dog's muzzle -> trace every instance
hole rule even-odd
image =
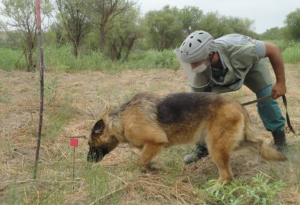
[[[90,162],[96,162],[94,163],[101,161],[106,154],[108,154],[108,151],[107,150],[100,147],[96,147],[90,146],[90,147],[87,157],[87,161]]]

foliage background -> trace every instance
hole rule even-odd
[[[75,0],[57,1],[45,1],[43,5],[44,17],[43,24],[47,69],[60,70],[69,72],[83,70],[96,70],[110,72],[117,72],[121,69],[128,68],[138,69],[161,68],[179,69],[179,65],[176,61],[173,50],[180,45],[187,35],[196,30],[206,30],[215,38],[231,33],[240,33],[259,40],[270,41],[278,45],[282,52],[285,62],[292,63],[300,61],[299,49],[300,29],[300,9],[298,8],[286,16],[285,26],[281,28],[276,27],[267,30],[261,34],[254,33],[254,21],[250,19],[231,16],[225,16],[217,12],[204,13],[199,7],[187,6],[181,9],[168,5],[159,10],[150,11],[142,15],[136,1],[114,0]],[[0,52],[5,58],[0,59],[0,69],[6,70],[23,69],[30,71],[36,69],[37,61],[35,13],[26,11],[34,11],[34,4],[29,2],[10,0],[2,0],[1,2],[4,6],[0,11],[0,15],[5,16],[2,20],[0,26]]]

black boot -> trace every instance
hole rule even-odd
[[[287,151],[286,137],[285,136],[284,130],[280,131],[278,131],[272,132],[272,134],[274,139],[274,143],[277,150],[281,152],[283,151]]]
[[[193,163],[204,157],[208,156],[208,154],[209,154],[207,149],[205,145],[200,144],[196,144],[196,146],[192,151],[191,153],[187,154],[184,158],[185,165],[186,164],[188,164]]]

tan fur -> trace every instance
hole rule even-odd
[[[127,104],[124,107],[103,115],[103,120],[105,127],[101,134],[92,134],[89,140],[90,146],[108,150],[108,152],[115,148],[118,143],[129,143],[130,145],[141,149],[140,164],[145,167],[150,164],[151,159],[163,149],[171,146],[183,144],[189,144],[199,142],[205,142],[209,151],[210,155],[218,168],[221,181],[230,181],[232,178],[232,173],[230,165],[230,157],[233,151],[245,147],[249,147],[261,155],[264,159],[269,160],[281,161],[286,160],[285,156],[265,144],[263,140],[256,134],[246,111],[240,104],[233,100],[223,96],[212,94],[201,94],[201,97],[208,99],[210,103],[202,105],[201,109],[192,110],[192,114],[188,113],[181,118],[186,120],[179,123],[174,123],[166,124],[159,122],[157,106],[165,99],[149,93],[142,93],[137,95]]]

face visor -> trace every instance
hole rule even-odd
[[[187,76],[189,83],[190,86],[196,88],[200,91],[204,91],[207,86],[209,86],[210,83],[212,78],[212,72],[209,59],[204,60],[204,62],[196,67],[192,69],[192,67],[190,63],[187,63],[182,60],[180,56],[180,52],[179,52],[178,48],[174,50],[174,51],[186,76]]]

